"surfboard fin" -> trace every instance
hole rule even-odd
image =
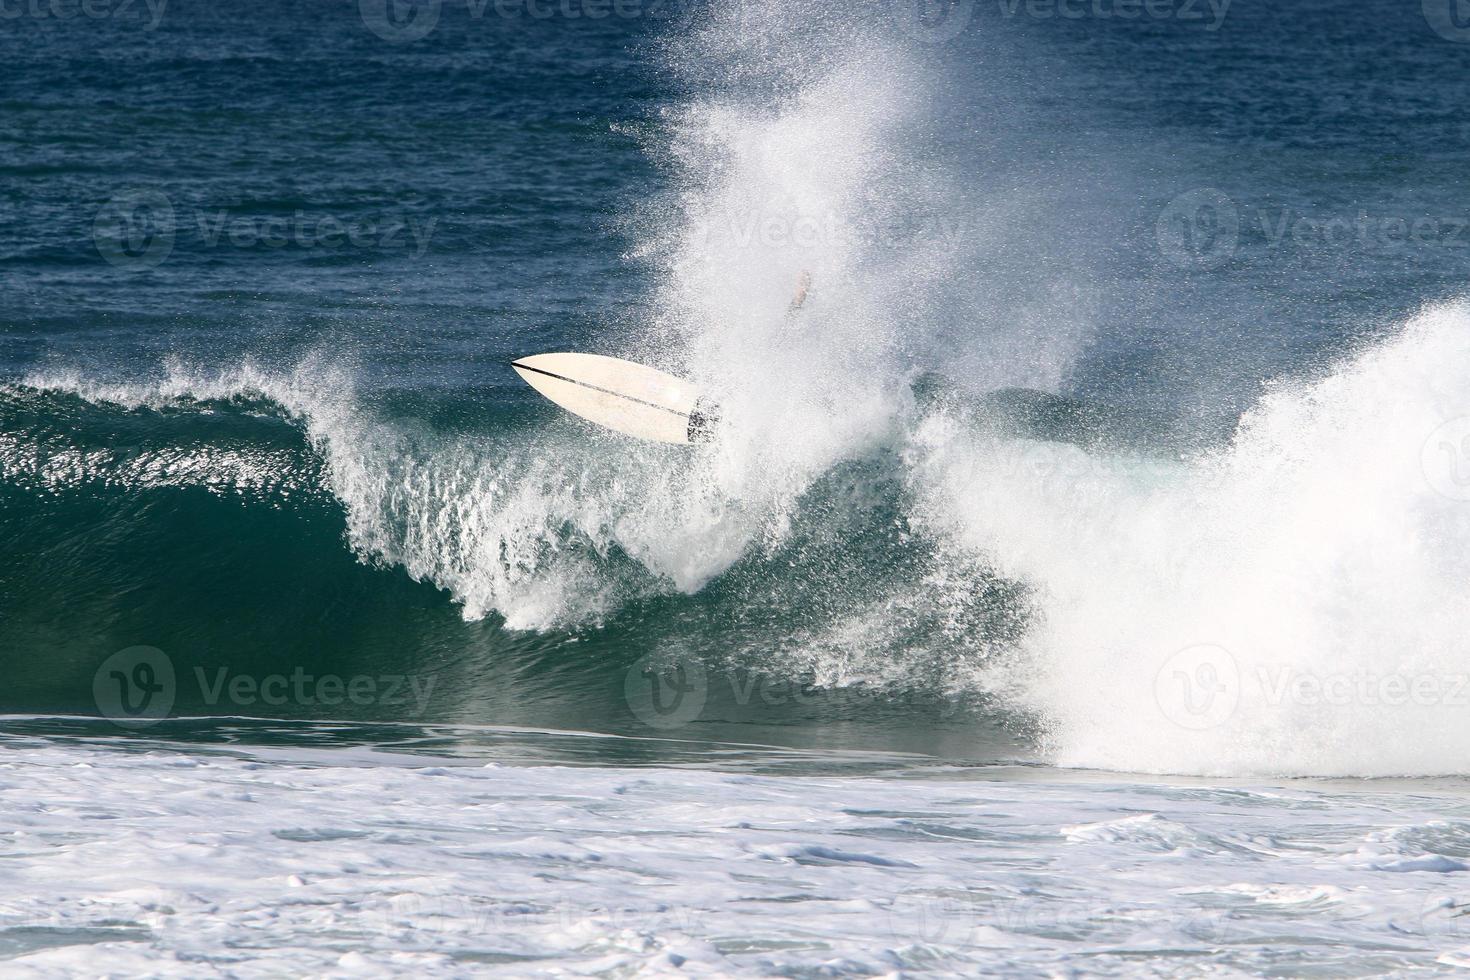
[[[713,431],[719,420],[718,408],[701,396],[695,399],[694,408],[690,411],[687,432],[689,442],[694,443],[707,441],[713,438]]]

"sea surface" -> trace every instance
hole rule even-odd
[[[1470,15],[1458,0],[882,0],[872,3],[657,0],[11,0],[0,4],[0,889],[0,973],[7,975],[1010,976],[1438,976],[1470,967],[1470,208]],[[565,414],[514,376],[511,358],[560,349],[624,356],[690,378],[720,410],[715,438],[694,448],[638,443]]]

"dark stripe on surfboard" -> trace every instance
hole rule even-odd
[[[529,371],[606,394],[621,398],[652,408],[665,411],[680,417],[688,418],[689,414],[662,405],[637,398],[633,396],[554,373],[527,364],[512,361],[511,366],[517,369]]]

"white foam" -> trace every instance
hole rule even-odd
[[[989,679],[1042,719],[1056,760],[1068,765],[1175,772],[1385,775],[1465,772],[1470,730],[1465,726],[1470,626],[1470,508],[1452,469],[1470,425],[1452,421],[1470,411],[1470,305],[1430,309],[1316,383],[1281,383],[1247,416],[1231,446],[1219,452],[1171,464],[1091,455],[1072,447],[989,439],[942,415],[925,421],[916,435],[913,474],[932,522],[1034,589],[1035,616],[1019,655]],[[1438,686],[1431,703],[1416,703],[1413,685]],[[1398,701],[1398,676],[1409,686],[1406,704]]]
[[[1460,804],[1425,787],[1357,794],[1301,787],[1267,792],[1026,777],[1018,780],[764,776],[686,770],[481,766],[425,757],[414,767],[363,764],[351,753],[314,748],[298,760],[279,747],[255,758],[240,744],[224,754],[181,745],[143,752],[30,741],[0,751],[0,784],[10,805],[0,840],[8,884],[0,903],[0,943],[7,977],[62,977],[110,971],[135,975],[366,975],[551,977],[572,975],[851,976],[1057,975],[1077,970],[1165,976],[1345,968],[1382,973],[1423,967],[1466,946],[1465,896],[1449,857],[1395,842],[1394,828],[1436,826]]]

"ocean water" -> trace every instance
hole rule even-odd
[[[270,0],[242,7],[205,0],[0,3],[0,851],[13,884],[0,899],[0,973],[26,975],[966,975],[1433,975],[1470,965],[1470,724],[1470,21],[1456,0],[815,2]],[[522,384],[508,360],[553,349],[621,355],[690,377],[722,410],[714,440],[692,449],[636,443],[566,415]]]

